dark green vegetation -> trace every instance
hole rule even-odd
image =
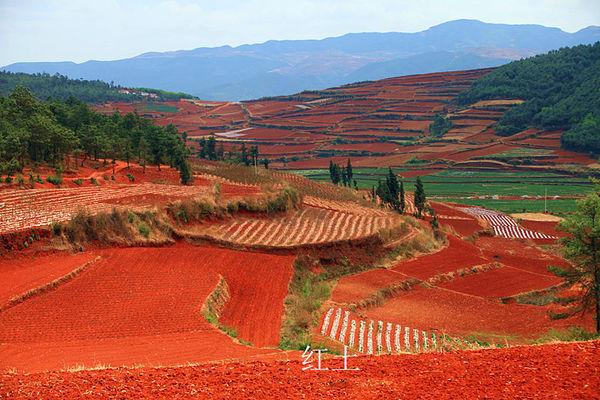
[[[600,41],[593,45],[584,45],[562,49],[523,60],[513,62],[498,68],[486,76],[475,82],[469,90],[459,95],[458,102],[463,105],[471,104],[480,100],[503,99],[521,99],[526,101],[508,110],[499,121],[496,127],[497,134],[508,136],[531,127],[549,130],[566,129],[562,139],[563,147],[578,151],[600,153],[600,85]]]
[[[156,95],[154,99],[159,101],[178,100],[182,98],[193,98],[193,96],[183,93],[177,93],[154,89],[143,88],[135,89],[136,94],[120,93],[121,87],[98,80],[88,80],[70,79],[64,75],[35,74],[15,73],[0,71],[0,96],[7,96],[18,86],[23,86],[27,88],[37,97],[41,99],[46,99],[50,98],[64,101],[72,97],[87,103],[102,103],[112,101],[132,102],[142,100],[147,97],[139,93],[143,92]]]
[[[566,258],[573,262],[573,268],[566,270],[561,274],[571,284],[581,286],[582,290],[580,302],[569,311],[567,316],[582,310],[592,310],[596,320],[596,333],[600,333],[600,196],[596,193],[591,193],[583,199],[578,201],[576,213],[560,223],[559,227],[570,235],[560,240],[564,246],[564,253]]]
[[[432,122],[429,127],[431,135],[438,137],[441,137],[451,129],[453,125],[451,121],[440,114],[436,114]]]
[[[117,160],[136,160],[142,164],[151,163],[157,165],[167,163],[180,169],[183,183],[189,183],[192,177],[187,162],[188,151],[174,126],[159,127],[133,113],[122,116],[118,113],[111,116],[107,116],[94,112],[88,105],[73,98],[63,102],[58,100],[39,101],[26,88],[19,86],[8,97],[0,97],[0,174],[6,174],[10,176],[26,167],[47,163],[62,171],[66,155],[80,157],[82,164],[87,158],[110,160],[115,164]]]

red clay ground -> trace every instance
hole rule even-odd
[[[203,303],[222,275],[228,283],[231,297],[225,306],[220,322],[235,329],[239,337],[256,345],[274,347],[278,344],[284,298],[287,293],[293,257],[235,251],[209,247],[178,244],[172,247],[154,248],[132,248],[101,250],[94,252],[104,257],[78,276],[52,291],[32,298],[0,313],[0,368],[14,367],[30,371],[62,368],[79,364],[91,365],[102,364],[115,365],[143,363],[158,365],[249,357],[274,351],[238,345],[207,322],[201,313]]]
[[[360,371],[302,371],[302,362],[259,362],[156,369],[147,368],[70,372],[24,375],[8,373],[0,376],[0,395],[14,399],[42,398],[49,399],[61,399],[85,396],[92,399],[107,398],[160,398],[241,399],[288,398],[335,399],[383,399],[388,398],[417,399],[573,399],[588,400],[600,398],[600,341],[460,352],[442,354],[434,353],[414,355],[350,358],[348,367]],[[326,360],[324,366],[338,367],[340,360]]]
[[[441,288],[428,288],[417,287],[385,302],[384,307],[377,307],[364,311],[364,315],[370,319],[396,322],[408,326],[428,331],[436,331],[460,337],[472,335],[489,340],[500,337],[499,341],[503,343],[505,336],[511,343],[521,342],[522,338],[536,338],[552,329],[560,329],[575,325],[591,328],[592,320],[590,315],[573,317],[569,319],[553,320],[548,316],[546,308],[532,305],[504,304],[481,297],[457,292]]]
[[[94,259],[94,254],[90,253],[82,253],[71,255],[67,255],[63,253],[57,253],[38,257],[30,256],[11,257],[13,256],[3,256],[0,260],[0,292],[0,308],[12,298],[20,295],[30,290],[48,283],[63,276],[68,274],[75,269]]]

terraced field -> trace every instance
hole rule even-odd
[[[464,109],[457,109],[451,101],[462,91],[470,87],[473,81],[489,73],[491,69],[415,75],[354,84],[317,91],[307,91],[294,95],[235,103],[186,100],[148,106],[144,104],[131,105],[120,103],[102,105],[99,110],[108,113],[118,110],[125,112],[135,109],[155,119],[159,125],[173,124],[187,133],[191,143],[198,138],[214,134],[225,146],[227,152],[243,144],[258,145],[260,153],[271,160],[273,167],[292,169],[326,167],[330,158],[339,162],[351,156],[355,166],[407,166],[412,157],[426,164],[442,163],[442,168],[467,162],[482,163],[488,160],[526,167],[533,161],[534,165],[552,166],[556,164],[590,164],[596,161],[588,156],[560,150],[560,132],[543,132],[530,130],[505,140],[494,135],[493,125],[517,100],[479,102]],[[441,138],[431,138],[429,126],[436,114],[446,115],[453,123],[452,129]]]
[[[390,229],[398,226],[403,222],[398,216],[386,211],[364,207],[348,202],[321,200],[313,197],[308,197],[303,208],[284,215],[272,218],[236,218],[228,221],[182,228],[181,232],[193,237],[208,238],[237,245],[252,247],[290,248],[307,245],[314,245],[362,239],[376,234],[383,229]]]

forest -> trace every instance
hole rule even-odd
[[[72,97],[87,103],[122,102],[134,102],[144,100],[146,96],[138,94],[128,94],[119,92],[123,87],[97,80],[70,79],[62,75],[14,73],[4,71],[0,71],[0,96],[7,96],[18,86],[27,87],[38,99],[55,99],[64,101]],[[144,92],[156,95],[155,100],[160,101],[168,101],[195,97],[188,94],[170,92],[156,89],[142,88],[137,88],[136,93]]]
[[[187,159],[189,152],[175,127],[171,125],[164,127],[155,126],[150,121],[132,113],[122,115],[118,113],[108,116],[95,112],[85,103],[72,97],[65,101],[55,100],[39,101],[26,87],[18,86],[7,97],[0,97],[0,174],[10,175],[22,171],[23,167],[47,164],[60,169],[67,155],[73,155],[83,162],[87,159],[91,159],[136,161],[143,165],[150,164],[157,165],[168,164],[179,169],[183,183],[190,183],[191,175]]]
[[[505,99],[521,99],[526,101],[508,110],[496,125],[497,135],[509,136],[531,127],[547,130],[564,130],[562,145],[565,149],[600,154],[600,85],[600,41],[592,45],[582,45],[569,48],[564,48],[526,59],[513,62],[497,68],[489,74],[475,82],[471,88],[459,96],[457,101],[461,105],[471,104],[480,100]]]

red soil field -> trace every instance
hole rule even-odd
[[[561,237],[565,237],[569,235],[561,230],[556,229],[558,224],[557,222],[547,221],[536,221],[522,220],[518,223],[527,229],[544,233],[548,235],[556,236]]]
[[[417,286],[414,289],[394,298],[387,300],[383,307],[376,307],[364,311],[365,317],[377,320],[382,320],[394,322],[428,331],[437,331],[458,336],[466,336],[473,334],[487,338],[509,336],[511,343],[520,341],[519,337],[526,338],[535,338],[551,329],[565,328],[575,324],[591,330],[593,322],[590,314],[583,316],[577,315],[568,319],[552,320],[548,315],[545,307],[512,303],[506,304],[469,294],[465,294],[442,288],[432,288],[428,289]]]
[[[569,265],[566,261],[547,252],[544,252],[524,241],[497,237],[482,237],[478,238],[476,243],[486,256],[503,264],[527,271],[543,275],[554,276],[547,270],[548,266],[552,265],[566,267]]]
[[[302,371],[303,366],[299,360],[291,362],[266,362],[234,363],[174,368],[158,368],[124,369],[52,373],[28,375],[6,373],[0,376],[0,388],[9,398],[22,399],[37,397],[52,399],[77,398],[84,392],[92,398],[209,398],[231,399],[298,398],[325,399],[336,398],[355,399],[396,398],[449,399],[502,398],[506,399],[529,398],[579,399],[583,400],[598,399],[600,391],[600,342],[558,344],[502,349],[412,355],[350,358],[348,368],[358,368],[358,371]],[[329,368],[342,368],[340,359],[325,359]]]
[[[463,293],[490,298],[496,298],[512,296],[520,293],[543,289],[563,282],[560,278],[551,276],[537,274],[507,266],[503,266],[502,268],[489,270],[483,273],[476,274],[458,278],[451,281],[440,284],[440,287]]]
[[[283,303],[291,273],[292,256],[281,256],[178,244],[164,248],[127,248],[96,251],[103,259],[89,267],[86,271],[52,291],[32,298],[0,313],[0,368],[16,367],[30,370],[59,368],[80,363],[87,365],[102,363],[113,365],[143,363],[147,353],[153,364],[160,364],[168,349],[181,356],[180,362],[248,356],[264,352],[238,345],[207,322],[200,312],[201,306],[222,275],[228,284],[231,297],[225,306],[220,322],[235,329],[239,337],[258,346],[274,346],[278,345]],[[31,357],[43,349],[45,356],[32,362]],[[160,343],[161,350],[149,350]],[[170,363],[178,356],[166,356]]]
[[[452,236],[448,236],[448,246],[440,251],[435,253],[421,256],[411,260],[401,262],[395,265],[392,270],[398,272],[421,279],[426,279],[437,274],[449,272],[468,267],[485,264],[490,261],[483,257],[476,246]]]
[[[0,280],[2,284],[0,287],[0,308],[9,300],[30,290],[44,285],[69,273],[95,258],[94,253],[80,253],[71,255],[63,253],[56,253],[37,257],[30,254],[14,256],[3,256],[0,259]]]

